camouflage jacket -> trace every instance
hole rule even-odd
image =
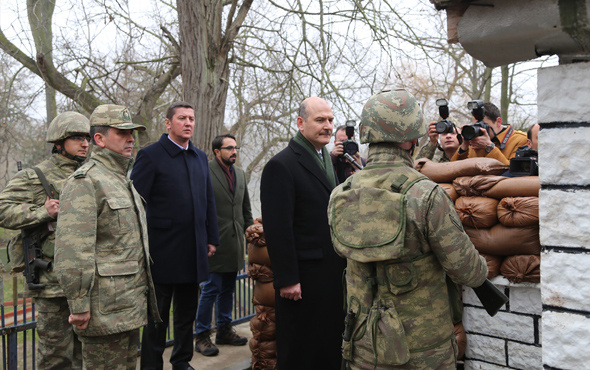
[[[340,236],[350,234],[350,241],[368,229],[367,238],[380,233],[386,233],[392,228],[382,223],[396,218],[398,212],[402,212],[405,205],[405,219],[397,218],[402,227],[398,230],[405,230],[402,241],[384,254],[382,260],[365,263],[349,258],[346,273],[348,308],[358,315],[350,341],[343,343],[343,357],[356,366],[371,366],[411,365],[419,358],[419,354],[449,343],[453,334],[453,328],[445,279],[445,273],[456,283],[474,287],[481,285],[488,274],[486,261],[480,256],[465,233],[456,213],[452,201],[441,187],[427,179],[420,179],[408,188],[403,202],[382,207],[370,206],[371,194],[377,194],[378,189],[393,189],[398,178],[417,179],[422,176],[411,168],[412,160],[408,152],[391,144],[370,144],[367,167],[351,177],[350,190],[362,193],[362,189],[369,189],[364,196],[359,194],[360,206],[341,207],[338,211],[329,209],[332,228],[338,216],[356,220],[351,230],[337,230]],[[345,182],[333,191],[330,204],[337,203],[335,197],[347,190]],[[337,216],[350,209],[357,215]],[[377,209],[382,209],[385,215],[375,214]],[[428,364],[427,368],[438,368],[437,364]],[[334,246],[347,240],[334,241]],[[386,259],[395,254],[395,259]],[[336,233],[333,228],[333,240]],[[370,241],[364,245],[371,246]]]
[[[49,215],[44,205],[47,195],[35,171],[31,168],[20,171],[6,186],[0,195],[0,227],[11,229],[20,229],[38,225],[49,222],[55,231],[56,221]],[[55,197],[57,198],[68,176],[72,174],[78,166],[77,162],[59,154],[54,153],[51,157],[36,166],[42,171],[48,182],[55,192]],[[58,283],[54,270],[45,271],[41,270],[39,278],[41,283],[46,284],[44,289],[36,291],[28,291],[29,296],[48,298],[63,297],[63,292]],[[53,261],[55,233],[51,233],[43,242],[42,249],[45,260]]]
[[[450,158],[447,157],[445,152],[437,145],[433,145],[429,139],[426,144],[421,147],[415,159],[426,158],[432,160],[435,162],[440,163],[450,162]]]
[[[78,169],[66,182],[61,195],[55,246],[55,271],[66,296],[72,313],[92,312],[87,330],[75,330],[83,336],[98,336],[124,332],[146,325],[149,313],[157,322],[159,319],[149,265],[150,261],[145,213],[141,198],[127,176],[134,159],[126,157],[109,150],[95,146],[88,162]]]

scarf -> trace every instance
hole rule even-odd
[[[334,171],[330,155],[325,147],[322,148],[323,161],[318,154],[318,152],[315,148],[303,135],[299,130],[293,140],[302,146],[312,157],[318,165],[323,171],[326,175],[333,189],[337,185]]]

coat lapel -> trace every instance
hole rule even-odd
[[[230,191],[228,182],[224,172],[217,161],[214,159],[209,162],[209,166],[213,175],[218,183],[219,183],[224,190],[227,196],[229,196],[231,200],[234,198],[234,194]],[[238,184],[236,178],[236,189]]]
[[[322,183],[329,193],[332,191],[332,187],[326,175],[325,174],[308,152],[297,143],[291,140],[289,146],[295,153],[298,157],[299,163],[310,172]]]

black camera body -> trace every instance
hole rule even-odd
[[[446,99],[442,98],[436,100],[436,104],[439,108],[439,114],[442,120],[436,123],[435,126],[436,132],[440,134],[451,133],[455,132],[455,127],[453,123],[447,120],[449,113],[448,103]]]
[[[357,154],[359,150],[359,146],[357,142],[351,139],[354,135],[355,128],[356,122],[353,120],[347,120],[345,124],[345,132],[348,138],[347,140],[342,141],[343,151],[351,156],[353,156]]]
[[[475,100],[473,101],[469,101],[467,105],[476,121],[474,124],[468,125],[463,126],[462,131],[462,135],[465,140],[471,140],[479,136],[484,135],[479,128],[482,128],[489,132],[489,125],[482,120],[485,116],[485,109],[483,105],[485,103],[481,100]]]
[[[538,152],[535,150],[525,145],[518,148],[515,155],[510,161],[510,166],[509,171],[511,175],[516,177],[521,176],[538,176]]]

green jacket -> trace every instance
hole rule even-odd
[[[352,177],[350,188],[346,189],[348,180],[333,191],[329,208],[335,246],[365,235],[366,240],[351,245],[363,245],[363,256],[376,253],[373,241],[398,229],[405,222],[405,232],[400,242],[390,245],[381,259],[365,262],[349,259],[346,274],[348,308],[358,315],[350,340],[343,343],[343,355],[353,368],[373,365],[386,366],[405,364],[406,368],[439,368],[442,361],[424,358],[429,351],[451,343],[453,328],[445,279],[445,274],[458,284],[476,287],[484,282],[488,273],[485,259],[478,254],[462,227],[451,200],[442,188],[428,179],[417,181],[405,192],[405,200],[399,204],[374,204],[377,195],[396,187],[400,178],[416,179],[422,176],[411,168],[412,162],[409,152],[390,144],[370,144],[367,167]],[[358,201],[348,203],[348,207],[336,207],[336,198],[341,194],[354,200],[353,194],[358,194]],[[405,218],[399,216],[403,206],[405,206]],[[342,223],[342,219],[352,221]],[[342,239],[334,239],[335,234]],[[446,359],[453,363],[455,359]]]
[[[127,176],[133,162],[133,158],[123,156],[107,149],[94,147],[90,159],[69,178],[62,191],[55,247],[55,271],[66,296],[72,313],[92,312],[88,328],[84,330],[75,330],[82,336],[99,336],[129,331],[146,325],[149,313],[157,322],[159,319],[149,265],[150,261],[148,245],[145,211],[140,197]]]
[[[20,171],[6,186],[0,195],[0,227],[15,230],[38,225],[49,222],[55,231],[57,221],[49,215],[44,205],[47,195],[35,171],[31,168]],[[51,157],[35,166],[42,171],[51,187],[57,192],[54,196],[58,197],[63,185],[68,177],[77,169],[79,163],[54,152]],[[47,271],[41,270],[39,275],[40,283],[46,284],[44,289],[33,291],[28,291],[28,296],[47,298],[63,297],[64,293],[60,287],[54,271],[50,269]],[[43,242],[42,249],[45,260],[53,261],[55,233],[51,233]]]
[[[220,241],[220,245],[217,247],[215,255],[209,257],[209,271],[218,273],[223,272],[236,272],[243,268],[245,256],[245,232],[246,228],[253,224],[250,201],[247,186],[245,174],[243,170],[233,165],[236,179],[236,183],[233,195],[231,192],[225,174],[217,161],[214,159],[209,162],[212,186],[214,191]]]

